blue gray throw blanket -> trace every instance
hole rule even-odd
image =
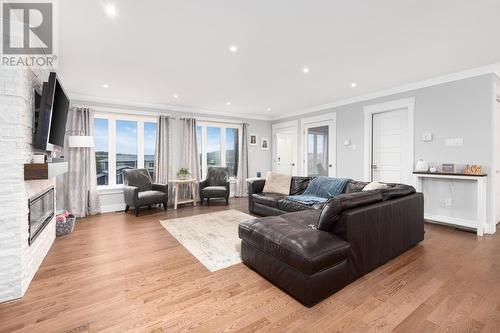
[[[288,196],[285,198],[307,205],[312,205],[318,203],[324,203],[332,197],[343,193],[345,187],[350,180],[345,178],[336,178],[323,176],[319,176],[312,180],[305,191],[302,195],[294,195]]]

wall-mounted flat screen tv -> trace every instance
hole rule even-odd
[[[51,72],[48,81],[43,83],[42,95],[40,100],[40,104],[37,108],[38,114],[38,120],[35,134],[34,147],[41,150],[52,151],[59,148],[60,150],[64,145],[65,131],[67,118],[70,102],[55,72]]]

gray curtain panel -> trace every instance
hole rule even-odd
[[[157,130],[155,162],[155,182],[161,184],[167,184],[169,177],[170,151],[170,118],[167,116],[160,116],[158,120],[157,126]]]
[[[238,155],[237,183],[235,196],[240,197],[247,196],[247,185],[246,180],[248,177],[248,124],[243,122],[242,127],[242,133],[241,137],[242,139],[241,146],[241,150]]]
[[[95,153],[94,148],[72,148],[68,147],[68,136],[73,135],[93,136],[94,116],[93,111],[87,108],[72,108],[68,114],[68,119],[66,127],[65,149],[65,153],[68,163],[68,171],[65,175],[64,179],[65,205],[68,210],[78,217],[84,217],[90,215],[94,215],[100,212],[100,206],[99,197],[97,191],[96,166]]]
[[[181,119],[182,129],[182,138],[181,161],[181,167],[187,168],[191,174],[190,178],[193,178],[199,181],[201,176],[199,161],[199,157],[197,141],[197,123],[196,119],[192,118],[185,118]],[[181,192],[181,198],[189,198],[191,195],[191,189],[187,186],[183,186]],[[196,189],[196,195],[198,198],[198,189]]]

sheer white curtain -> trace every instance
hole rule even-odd
[[[247,196],[247,185],[246,180],[248,177],[248,124],[243,122],[242,127],[242,132],[241,139],[242,137],[241,147],[241,151],[239,151],[238,156],[237,182],[235,197],[242,197]]]
[[[187,168],[191,174],[190,177],[195,179],[199,182],[201,175],[199,161],[199,157],[197,141],[197,122],[195,118],[185,118],[181,120],[182,139],[181,160],[181,167]],[[191,194],[189,186],[183,186],[181,194],[183,198],[190,197]],[[197,195],[199,190],[196,190]]]
[[[68,163],[68,171],[65,175],[64,180],[65,204],[66,209],[78,217],[84,217],[90,215],[94,215],[100,212],[100,207],[99,196],[97,192],[96,164],[94,148],[84,147],[74,148],[68,147],[68,136],[74,135],[81,136],[93,136],[94,118],[93,110],[86,108],[74,108],[69,111],[66,128],[65,149],[65,153]]]

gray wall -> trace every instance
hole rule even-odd
[[[495,183],[493,148],[494,143],[493,98],[496,75],[490,74],[388,96],[289,118],[272,122],[276,123],[336,112],[337,144],[337,176],[355,179],[364,179],[364,106],[415,96],[415,114],[414,162],[421,158],[438,167],[443,163],[455,163],[459,172],[465,164],[481,164],[488,175],[488,221],[490,230],[494,230],[495,218],[495,206],[500,204],[495,202]],[[476,203],[476,196],[470,187],[465,188],[449,182],[443,184],[433,183],[433,192],[438,193],[432,197],[426,194],[426,212],[435,213],[464,218],[470,218],[469,208],[474,209],[474,205],[468,208],[465,203]],[[447,147],[444,142],[448,138],[463,138],[463,147]],[[422,132],[431,132],[434,139],[430,142],[421,141]],[[356,151],[342,145],[347,138],[356,146]],[[444,205],[444,198],[452,198],[453,202],[451,207]],[[300,147],[302,138],[299,125],[298,142]]]
[[[492,160],[491,152],[493,135],[491,126],[492,114],[491,98],[493,75],[484,75],[477,77],[453,82],[370,100],[316,112],[301,116],[282,119],[273,123],[304,118],[335,112],[337,117],[337,176],[358,179],[363,179],[364,137],[364,106],[410,97],[415,97],[415,161],[421,158],[432,164],[453,163],[460,165],[471,163],[484,165],[486,173],[490,171]],[[445,138],[463,138],[465,144],[461,147],[445,147]],[[433,142],[422,142],[420,139],[422,132],[433,132]],[[350,139],[356,146],[356,151],[342,145],[345,139]],[[298,138],[300,147],[301,136],[299,132]]]

